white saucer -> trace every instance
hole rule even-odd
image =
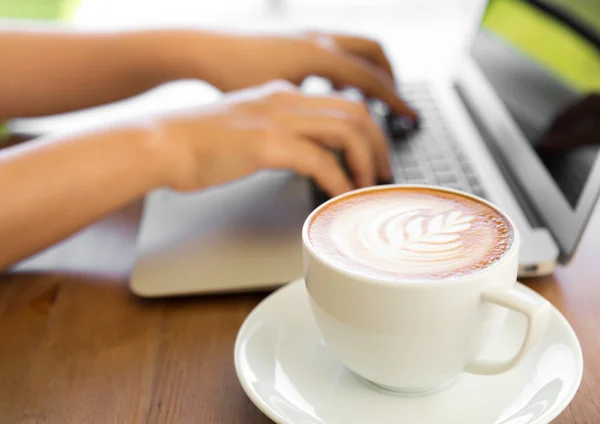
[[[399,397],[378,392],[365,384],[337,360],[322,341],[309,307],[303,280],[298,280],[283,287],[262,301],[246,319],[238,334],[235,346],[235,366],[240,383],[252,402],[271,419],[280,424],[398,424],[403,423],[546,424],[562,412],[576,393],[582,378],[583,366],[582,352],[575,333],[564,317],[554,308],[547,335],[541,345],[516,368],[499,376],[479,376],[464,374],[459,381],[444,391],[432,395],[419,397]],[[516,350],[523,337],[525,320],[520,315],[511,312],[501,336],[491,344],[485,355],[489,357],[507,357]],[[539,297],[535,292],[519,284],[519,288],[527,295]]]

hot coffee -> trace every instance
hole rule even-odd
[[[341,269],[368,277],[389,280],[429,280],[464,276],[487,268],[504,257],[513,245],[515,231],[504,215],[491,206],[479,200],[457,193],[420,187],[396,187],[359,191],[333,200],[316,212],[308,226],[308,239],[320,257]]]
[[[500,374],[514,368],[541,339],[548,325],[550,306],[546,301],[532,302],[514,290],[519,262],[519,232],[504,213],[485,201],[457,192],[436,187],[392,185],[362,189],[338,197],[317,208],[306,220],[302,230],[304,274],[310,307],[324,342],[346,367],[378,388],[396,393],[425,394],[447,387],[464,372],[482,375]],[[496,335],[508,313],[508,308],[527,317],[527,329],[521,346],[516,356],[495,360],[479,357],[487,342]]]

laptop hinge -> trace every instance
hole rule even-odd
[[[541,217],[538,213],[507,164],[503,154],[497,147],[496,142],[493,135],[485,125],[482,119],[464,89],[461,88],[460,84],[454,83],[453,87],[462,101],[475,126],[478,133],[490,152],[492,157],[515,197],[515,198],[532,228],[544,228],[545,226]]]

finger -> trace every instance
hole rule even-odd
[[[349,119],[348,115],[332,114],[318,114],[313,113],[300,114],[294,113],[287,117],[286,127],[292,130],[295,134],[312,139],[334,151],[342,151],[356,187],[366,187],[374,185],[376,181],[375,153],[371,143],[364,132]]]
[[[395,85],[395,78],[392,66],[380,44],[376,41],[361,37],[344,35],[332,35],[333,38],[337,46],[352,55],[359,56],[384,70],[391,79],[391,83]]]
[[[359,58],[354,58],[342,52],[333,52],[325,50],[321,50],[321,57],[317,57],[317,71],[318,75],[330,79],[335,86],[350,86],[358,88],[362,90],[366,97],[373,97],[378,98],[387,104],[394,113],[406,116],[416,122],[418,117],[416,112],[401,99],[397,94],[394,88],[385,83],[385,74],[375,66],[366,61]]]
[[[290,135],[280,135],[270,140],[264,140],[262,159],[262,168],[275,169],[289,169],[299,174],[313,178],[317,184],[332,197],[342,194],[353,189],[353,185],[333,153],[306,138]]]
[[[370,114],[368,109],[364,103],[351,101],[339,95],[323,96],[315,96],[293,95],[281,100],[283,105],[298,111],[302,111],[313,114],[317,111],[326,114],[331,114],[337,112],[338,116],[349,116],[366,136],[370,142],[375,161],[375,167],[377,176],[384,181],[389,181],[393,178],[390,163],[390,150],[389,143],[383,131]]]

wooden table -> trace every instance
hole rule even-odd
[[[0,423],[154,423],[255,424],[271,422],[246,397],[236,378],[233,362],[233,346],[238,329],[246,316],[266,294],[245,294],[162,300],[142,300],[131,294],[127,286],[129,272],[133,266],[136,234],[142,203],[137,202],[24,265],[17,272],[0,278]],[[582,344],[585,366],[583,382],[573,402],[555,422],[562,424],[600,423],[600,208],[597,209],[575,259],[568,267],[558,269],[554,276],[525,282],[552,302],[571,322]]]

